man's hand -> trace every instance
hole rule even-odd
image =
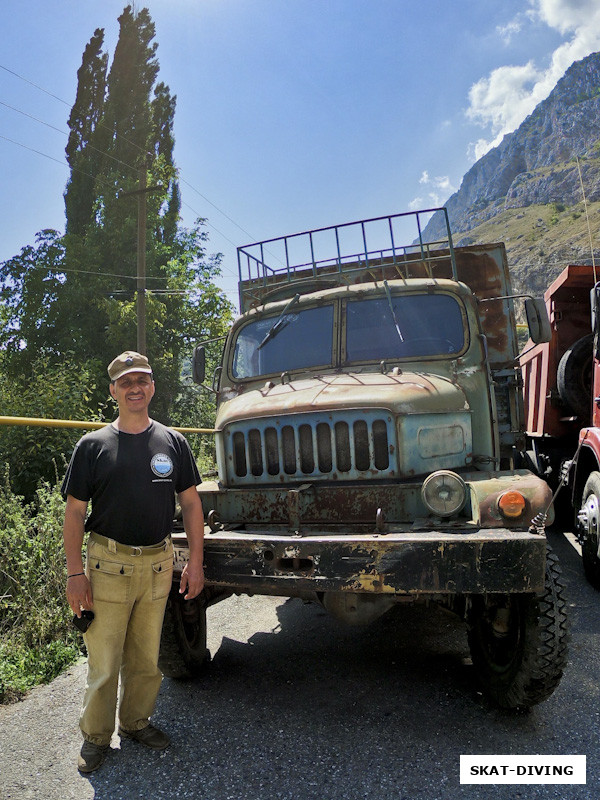
[[[66,594],[68,602],[73,612],[79,617],[81,617],[81,609],[91,609],[93,605],[93,599],[91,586],[86,575],[81,575],[77,575],[67,579]]]
[[[189,600],[198,596],[202,591],[204,587],[204,571],[202,565],[197,566],[189,562],[184,567],[182,572],[179,592],[184,595],[184,600]]]
[[[204,520],[202,506],[196,487],[192,486],[182,492],[178,496],[182,512],[184,526],[190,549],[189,561],[183,568],[180,585],[180,594],[184,594],[184,599],[189,600],[198,596],[204,588],[203,551],[204,527]]]

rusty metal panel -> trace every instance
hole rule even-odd
[[[506,521],[498,511],[498,500],[503,493],[510,490],[516,490],[523,495],[526,503],[522,523],[529,524],[533,518],[540,513],[547,513],[547,524],[551,524],[554,519],[554,511],[552,505],[552,491],[546,482],[527,470],[516,470],[511,473],[480,473],[478,480],[467,481],[474,496],[472,503],[473,507],[478,509],[479,516],[478,520],[482,527],[497,527],[506,525]]]
[[[200,493],[205,515],[214,510],[223,524],[274,525],[284,525],[294,532],[299,526],[316,525],[324,526],[346,524],[346,530],[352,526],[356,529],[375,528],[378,509],[382,509],[386,520],[411,524],[416,518],[425,516],[426,510],[421,499],[421,483],[388,483],[384,484],[372,482],[347,483],[340,482],[335,485],[304,484],[292,489],[276,486],[247,489],[228,489],[220,491],[205,491],[203,486]],[[290,494],[294,499],[295,506],[293,515],[299,524],[293,524],[290,513],[289,498]]]
[[[550,415],[546,412],[550,407],[548,403],[549,355],[549,343],[543,343],[527,349],[525,354],[520,359],[522,373],[526,432],[532,436],[541,436],[545,431],[545,426],[548,425],[548,433],[552,433],[554,425],[550,424]]]
[[[282,486],[230,489],[213,484],[200,486],[200,491],[205,517],[213,510],[222,524],[244,526],[282,526],[291,532],[302,531],[311,527],[342,526],[340,532],[357,531],[365,534],[387,526],[401,525],[426,531],[440,525],[440,521],[430,515],[422,500],[420,480],[402,482],[375,482],[323,484],[306,483],[292,489]],[[552,514],[551,491],[547,483],[525,469],[504,472],[478,471],[460,473],[468,488],[469,500],[460,514],[444,523],[443,529],[465,531],[474,525],[502,529],[509,525],[497,510],[497,500],[503,492],[514,489],[522,493],[526,501],[525,513],[509,527],[524,529],[535,515],[547,511]]]
[[[501,529],[456,535],[436,531],[424,533],[393,533],[383,536],[342,536],[314,535],[295,539],[254,531],[250,537],[243,532],[227,531],[207,536],[205,546],[205,575],[208,586],[252,593],[292,596],[309,592],[341,591],[387,595],[502,592],[535,592],[543,589],[546,541],[544,536]]]

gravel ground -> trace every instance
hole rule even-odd
[[[318,606],[280,598],[231,598],[208,610],[209,644],[214,659],[206,676],[193,683],[164,680],[153,722],[170,734],[173,745],[163,753],[152,752],[132,741],[115,738],[106,762],[98,772],[84,778],[77,772],[76,761],[81,742],[77,724],[86,666],[79,663],[48,686],[39,687],[22,702],[0,708],[0,800],[149,800],[358,800],[384,797],[394,800],[563,800],[596,800],[600,795],[600,636],[597,625],[599,596],[583,579],[580,558],[563,539],[555,542],[567,583],[572,625],[570,666],[554,696],[527,714],[508,714],[489,708],[479,693],[469,658],[464,629],[459,620],[438,608],[398,608],[366,629],[340,626]],[[459,785],[460,754],[587,754],[587,785],[557,786]]]

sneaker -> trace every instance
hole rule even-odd
[[[108,745],[103,746],[95,744],[85,739],[78,759],[78,770],[83,773],[89,773],[94,771],[99,768],[104,761],[108,750]]]
[[[138,730],[125,730],[119,726],[119,735],[123,738],[131,738],[155,750],[164,750],[169,746],[170,740],[166,734],[151,724]]]

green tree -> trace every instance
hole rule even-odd
[[[65,344],[61,341],[60,298],[66,277],[62,271],[65,251],[63,241],[59,233],[53,230],[44,230],[37,234],[35,245],[22,248],[20,254],[4,262],[0,268],[0,295],[2,302],[0,309],[0,344],[5,354],[2,364],[3,368],[13,374],[25,374],[40,355],[58,357]]]

